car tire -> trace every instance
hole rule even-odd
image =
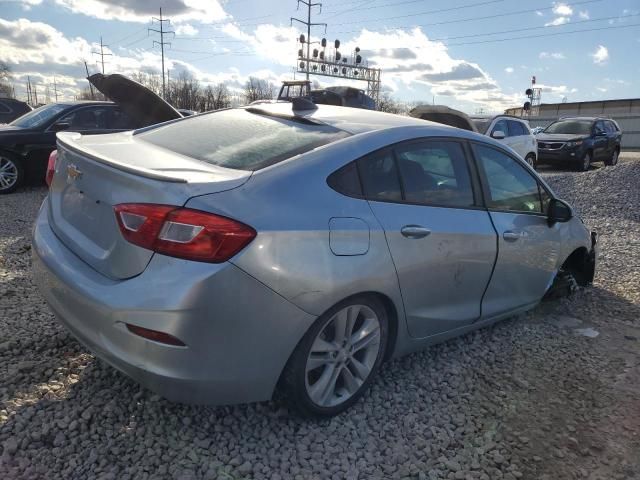
[[[613,152],[611,157],[605,160],[604,164],[606,165],[604,166],[615,166],[618,162],[619,155],[619,151],[616,147]]]
[[[537,169],[537,162],[536,155],[532,153],[530,153],[525,157],[525,161],[535,170]]]
[[[592,155],[590,151],[586,151],[583,157],[576,165],[577,170],[580,171],[584,172],[589,170],[592,160]]]
[[[20,160],[11,155],[1,152],[0,153],[0,194],[6,194],[14,192],[17,188],[21,186],[24,181],[24,168]]]
[[[346,410],[362,396],[377,373],[384,358],[388,336],[389,324],[386,310],[379,300],[371,296],[358,295],[341,302],[319,317],[307,332],[294,350],[283,372],[279,387],[279,394],[288,405],[305,417],[332,417]],[[340,333],[340,331],[351,332],[351,334]],[[360,340],[353,340],[360,335]]]

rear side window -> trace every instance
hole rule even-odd
[[[366,156],[357,161],[363,188],[363,192],[367,199],[371,200],[392,201],[401,201],[402,197],[399,176],[393,154],[390,149],[385,149]]]
[[[327,180],[328,185],[333,189],[342,194],[353,197],[362,197],[362,189],[358,172],[356,162],[351,162],[330,175]]]
[[[517,121],[510,120],[509,123],[510,136],[519,136],[526,135],[525,129],[523,125],[523,124]]]
[[[0,103],[0,113],[9,113],[13,110],[12,109],[8,107],[5,103],[1,102]]]
[[[606,128],[609,133],[617,133],[618,131],[616,124],[610,121],[606,121],[605,124]]]
[[[444,141],[426,141],[403,145],[396,147],[397,160],[404,189],[404,197],[407,202],[448,207],[468,207],[474,204],[473,192],[465,155],[462,147],[458,142]]]
[[[192,117],[138,133],[140,139],[180,154],[226,168],[245,170],[258,170],[348,136],[347,133],[330,126],[310,124],[304,119],[297,120],[254,113],[244,109],[232,109]]]

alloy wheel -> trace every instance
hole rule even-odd
[[[313,403],[321,407],[333,407],[346,401],[358,392],[373,370],[380,348],[381,328],[379,319],[375,312],[367,306],[355,304],[345,307],[332,316],[316,337],[308,354],[305,370],[305,383],[307,394]]]
[[[590,153],[586,152],[584,156],[582,162],[582,170],[584,171],[588,171],[590,167],[591,161],[591,157]]]
[[[18,168],[13,161],[5,157],[0,157],[0,190],[7,190],[13,187],[16,183],[18,179]]]

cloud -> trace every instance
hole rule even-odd
[[[448,71],[436,73],[422,74],[420,78],[434,82],[441,82],[454,81],[478,79],[479,78],[484,78],[484,73],[478,67],[466,62],[462,62],[456,65],[455,65]]]
[[[542,52],[538,55],[540,59],[550,59],[561,60],[566,58],[564,54],[561,52]]]
[[[73,12],[104,20],[117,20],[127,22],[135,22],[144,23],[150,21],[152,16],[158,17],[160,5],[163,10],[163,17],[169,18],[176,23],[196,20],[205,23],[219,21],[229,17],[218,0],[164,0],[161,5],[145,0],[54,0],[57,4]]]
[[[608,91],[608,89],[606,88],[601,87],[597,87],[596,89],[601,92],[604,93]]]
[[[514,68],[512,67],[507,67],[506,66],[505,71],[508,74],[512,74],[514,72]]]
[[[584,20],[588,20],[590,19],[590,15],[588,11],[584,10],[586,11],[580,11],[579,14],[578,13],[580,19]]]
[[[538,11],[535,12],[537,16],[544,16],[544,13],[543,12],[538,10]]]
[[[554,14],[562,16],[571,16],[573,13],[573,9],[568,5],[564,3],[559,3],[555,4],[552,10]]]
[[[178,25],[175,29],[175,33],[178,35],[182,35],[191,36],[195,35],[199,33],[199,30],[191,25],[192,24],[180,24],[182,25]]]
[[[608,61],[609,57],[609,53],[607,48],[603,45],[599,45],[596,50],[596,51],[591,54],[594,64],[599,65],[603,65]]]
[[[565,24],[569,22],[570,21],[569,17],[560,16],[562,17],[558,17],[551,21],[544,24],[544,26],[557,26]]]

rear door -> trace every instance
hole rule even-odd
[[[529,152],[529,148],[528,139],[529,141],[528,131],[520,121],[514,120],[507,120],[509,128],[509,140],[508,145],[512,148],[524,159]]]
[[[549,227],[546,213],[551,196],[525,166],[515,158],[503,151],[488,145],[474,143],[473,148],[483,182],[485,200],[492,220],[498,234],[498,256],[493,275],[482,302],[482,316],[487,318],[538,302],[543,296],[554,277],[560,248],[559,224]]]
[[[373,212],[382,225],[397,272],[405,308],[410,334],[415,337],[425,337],[458,328],[472,323],[480,317],[481,297],[489,281],[496,256],[496,234],[486,210],[480,207],[478,187],[474,190],[474,177],[463,144],[453,140],[422,140],[399,144],[394,148],[379,151],[359,160],[358,166],[365,193]]]
[[[594,160],[598,161],[602,161],[608,157],[608,153],[609,134],[607,133],[605,125],[603,121],[599,120],[595,123],[593,128],[594,142]]]

